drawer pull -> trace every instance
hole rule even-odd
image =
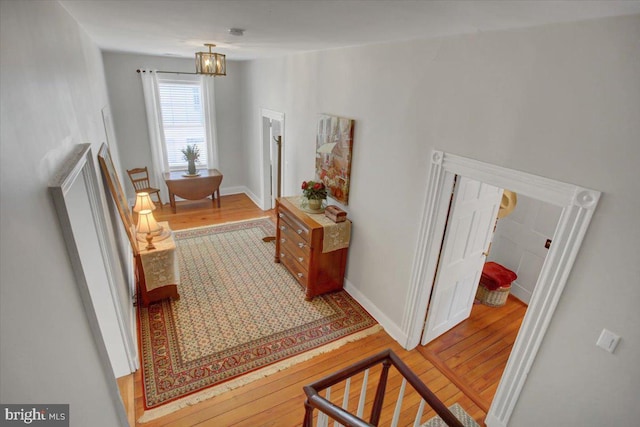
[[[285,238],[281,238],[280,241],[281,243],[285,243],[286,241],[286,239]]]
[[[285,217],[284,216],[284,214],[280,213],[277,215],[281,218]]]
[[[285,257],[285,254],[284,253],[280,253],[280,257],[283,258]]]
[[[304,277],[303,276],[303,274],[301,273],[297,273],[297,276],[300,278]]]
[[[280,230],[284,231],[286,228],[284,225],[282,225],[278,228],[280,228]]]
[[[298,259],[299,262],[303,262],[304,260],[304,258],[300,257]]]
[[[298,229],[297,232],[298,234],[302,234],[303,230],[302,229]]]
[[[299,248],[304,248],[305,244],[303,243],[298,243]]]

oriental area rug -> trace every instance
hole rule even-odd
[[[275,225],[267,218],[252,220],[174,232],[180,269],[179,301],[164,300],[139,309],[139,330],[145,411],[139,422],[148,421],[263,377],[376,332],[381,329],[370,315],[344,291],[322,295],[306,302],[304,290],[283,266],[274,262],[274,242],[263,242],[263,237],[275,234]]]

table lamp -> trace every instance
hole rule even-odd
[[[155,233],[161,230],[161,228],[155,219],[151,210],[147,209],[148,210],[143,210],[138,213],[138,222],[137,229],[138,233],[146,233],[146,237],[147,243],[146,250],[156,249],[152,242],[154,235],[151,233]]]
[[[136,194],[136,200],[133,209],[134,212],[139,213],[144,210],[149,210],[154,211],[157,207],[153,201],[152,201],[148,192],[140,192]],[[163,228],[160,224],[158,230],[159,231],[152,233],[156,239],[156,241],[160,239],[156,238],[163,232]]]
[[[151,199],[149,193],[145,192],[140,192],[136,194],[136,199],[135,204],[133,210],[135,212],[140,212],[144,210],[155,210],[156,206]]]

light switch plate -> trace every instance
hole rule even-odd
[[[613,353],[617,345],[620,340],[620,336],[619,336],[612,332],[604,328],[596,344],[599,347],[611,353]]]

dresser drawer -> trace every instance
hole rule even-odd
[[[280,262],[284,264],[286,268],[290,271],[293,277],[302,285],[306,292],[307,291],[308,277],[308,273],[307,269],[302,267],[299,262],[295,259],[293,255],[285,249],[281,247],[280,256]]]
[[[282,232],[286,229],[298,235],[305,240],[308,241],[310,240],[310,230],[302,223],[295,218],[291,213],[286,210],[281,208],[278,213],[279,219],[279,226]]]
[[[281,225],[280,234],[280,244],[286,246],[291,247],[291,251],[302,256],[308,257],[310,251],[310,247],[308,241],[301,236],[297,234],[289,228]]]
[[[310,254],[302,250],[296,245],[291,245],[286,242],[282,242],[283,239],[281,239],[280,252],[279,256],[281,260],[286,257],[292,259],[299,264],[303,269],[308,270],[309,268],[309,262]]]

